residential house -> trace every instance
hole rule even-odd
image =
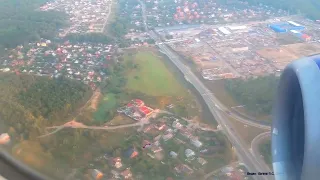
[[[173,132],[173,129],[169,128],[165,131],[169,133]]]
[[[197,139],[195,138],[190,140],[191,144],[192,144],[196,147],[199,148],[204,144]]]
[[[144,106],[144,102],[142,100],[138,99],[134,99],[133,101],[132,99],[132,103],[133,103],[138,107]]]
[[[154,128],[154,125],[151,124],[151,125],[146,126],[143,130],[144,134],[145,133],[149,131]]]
[[[96,169],[92,169],[91,171],[91,175],[94,179],[98,180],[103,178],[103,176],[104,176],[102,172]]]
[[[158,140],[154,142],[153,145],[158,146],[160,146],[160,142]]]
[[[154,153],[155,153],[159,152],[163,150],[160,146],[155,146],[155,145],[151,147],[151,151]]]
[[[189,175],[193,173],[193,169],[188,166],[189,165],[183,164],[179,164],[181,165],[177,165],[174,169],[178,174],[185,173]]]
[[[202,165],[204,165],[208,162],[206,160],[200,157],[198,159],[197,157],[197,161]]]
[[[121,171],[121,175],[122,175],[124,179],[128,179],[132,178],[132,174],[130,169],[128,169],[124,170],[122,173]]]
[[[179,121],[174,121],[172,125],[173,128],[178,129],[180,129],[184,126],[180,123],[179,122]]]
[[[190,149],[186,149],[185,152],[186,157],[189,159],[193,159],[195,155],[195,152],[194,151]]]
[[[138,156],[139,154],[137,150],[135,149],[137,148],[131,147],[125,152],[125,156],[128,157],[133,158]]]
[[[174,136],[173,133],[169,133],[167,134],[162,136],[162,137],[164,141],[168,141],[170,139]]]
[[[180,131],[181,135],[185,137],[185,138],[189,138],[188,139],[192,137],[192,133],[187,129],[181,129]]]
[[[176,152],[172,151],[170,151],[170,155],[172,158],[176,158],[178,155]]]
[[[162,135],[159,135],[155,137],[154,140],[157,141],[161,138]]]
[[[226,174],[227,173],[229,173],[235,170],[233,169],[235,168],[228,166],[223,168],[222,167],[221,172],[222,172]]]
[[[166,124],[165,123],[161,123],[157,125],[156,128],[160,131],[165,129],[166,128]]]
[[[151,144],[152,143],[147,140],[144,140],[142,144],[142,147],[145,148],[150,148]]]
[[[122,161],[120,157],[115,157],[117,158],[113,158],[112,161],[112,165],[118,169],[122,167],[123,165],[122,166]]]

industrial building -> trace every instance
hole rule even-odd
[[[291,30],[290,32],[297,37],[305,41],[310,41],[311,40],[311,36],[308,35],[296,30]]]
[[[291,21],[287,21],[288,23],[294,26],[299,27],[303,27],[303,26],[295,22]]]
[[[273,24],[272,23],[269,27],[273,30],[278,33],[283,33],[293,30],[301,31],[305,29],[305,27],[299,24],[292,21],[288,21],[288,22]]]
[[[224,27],[220,27],[218,28],[220,32],[221,32],[225,35],[228,35],[232,33]]]
[[[229,29],[234,31],[235,30],[242,30],[247,29],[247,26],[228,26]]]

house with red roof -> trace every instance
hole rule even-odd
[[[165,129],[167,127],[165,123],[160,123],[158,124],[157,124],[156,128],[160,131]]]
[[[123,179],[128,179],[132,178],[132,174],[130,169],[127,169],[122,172],[121,171],[121,175],[125,178]]]
[[[120,157],[115,157],[117,158],[113,158],[111,163],[113,164],[111,165],[117,168],[121,168],[122,166],[122,161]]]
[[[239,172],[236,171],[233,171],[232,173],[231,171],[230,180],[243,180],[243,178]]]
[[[144,102],[142,100],[138,99],[133,99],[135,100],[132,100],[134,104],[138,107],[144,106]]]
[[[135,149],[137,148],[131,147],[125,152],[125,154],[126,156],[132,158],[137,157],[139,154],[137,150]]]
[[[143,129],[144,134],[145,133],[149,131],[154,128],[154,125],[150,124],[152,125],[149,125]]]
[[[142,106],[139,108],[140,114],[141,112],[143,116],[147,116],[151,114],[153,111],[154,110],[146,106]]]
[[[132,103],[128,103],[127,106],[129,108],[133,107],[133,104]]]

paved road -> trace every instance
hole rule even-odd
[[[250,150],[253,155],[257,158],[261,159],[261,165],[265,167],[269,167],[268,166],[264,161],[263,157],[260,156],[259,145],[260,143],[269,138],[270,138],[271,134],[270,132],[264,132],[266,133],[262,133],[255,137],[251,143],[251,148]]]
[[[271,127],[267,125],[262,124],[258,122],[254,122],[241,117],[236,114],[231,112],[229,109],[230,108],[225,107],[211,92],[210,93],[204,94],[203,95],[215,102],[215,105],[217,109],[221,111],[221,113],[226,114],[224,115],[229,116],[231,117],[237,121],[238,121],[247,125],[262,129],[269,130],[271,130]],[[231,113],[226,113],[229,112]],[[189,71],[191,71],[190,69]]]
[[[115,1],[111,1],[110,5],[109,3],[107,18],[106,16],[106,21],[105,21],[101,30],[100,31],[101,33],[104,32],[105,28],[109,21],[109,17],[111,13],[112,7],[112,6]]]

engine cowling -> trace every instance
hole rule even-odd
[[[320,179],[320,93],[320,55],[315,55],[295,61],[288,65],[284,70],[280,78],[277,94],[275,99],[275,103],[273,111],[272,140],[272,147],[273,167],[276,180],[307,180]]]

